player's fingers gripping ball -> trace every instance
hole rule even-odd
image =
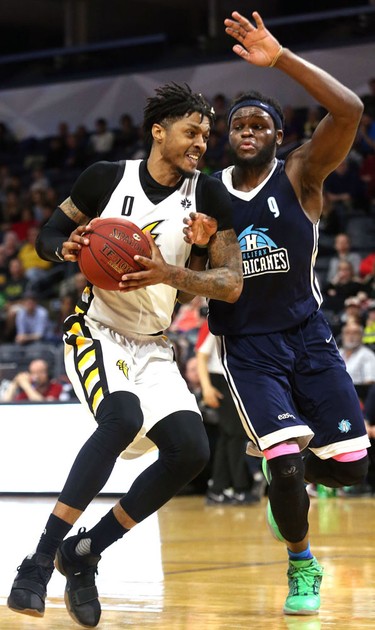
[[[90,243],[82,247],[78,255],[78,264],[81,271],[90,283],[105,290],[118,290],[118,284],[124,274],[139,271],[143,269],[134,259],[135,254],[150,258],[151,256],[150,246],[146,237],[140,228],[133,223],[123,218],[109,217],[111,218],[95,219],[92,223],[92,231],[88,232]]]

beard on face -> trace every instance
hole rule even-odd
[[[177,167],[177,172],[184,178],[188,179],[192,179],[194,176],[196,171],[194,170],[193,172],[189,171],[186,171],[180,167]]]
[[[244,157],[240,157],[232,147],[233,161],[236,166],[245,168],[248,167],[261,167],[271,162],[275,155],[275,144],[270,144],[265,146],[254,156]]]

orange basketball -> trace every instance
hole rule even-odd
[[[89,282],[98,287],[107,290],[118,290],[118,284],[124,274],[139,271],[143,269],[134,259],[134,255],[139,255],[150,258],[151,254],[150,247],[146,237],[140,228],[133,223],[123,218],[110,217],[96,220],[92,232],[87,233],[90,240],[89,246],[83,246],[78,255],[79,268]]]

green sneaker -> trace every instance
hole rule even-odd
[[[289,591],[284,607],[284,613],[288,615],[311,615],[315,614],[319,611],[320,603],[320,597],[319,592],[323,574],[323,570],[317,561],[315,557],[311,558],[313,559],[296,561],[290,560],[287,575],[288,579]]]
[[[273,516],[273,515],[269,500],[267,503],[266,513],[267,523],[269,528],[272,535],[276,540],[282,542],[286,542],[280,531]],[[263,457],[262,462],[262,470],[268,484],[269,485],[271,481],[271,473],[265,457]]]

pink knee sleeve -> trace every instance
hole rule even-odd
[[[332,457],[332,459],[337,460],[335,461],[345,462],[356,461],[363,458],[367,455],[367,449],[363,449],[361,450],[347,453],[343,453]]]
[[[284,455],[295,453],[299,453],[300,451],[299,447],[297,443],[287,444],[289,443],[283,443],[264,450],[263,454],[267,461],[268,460]]]

